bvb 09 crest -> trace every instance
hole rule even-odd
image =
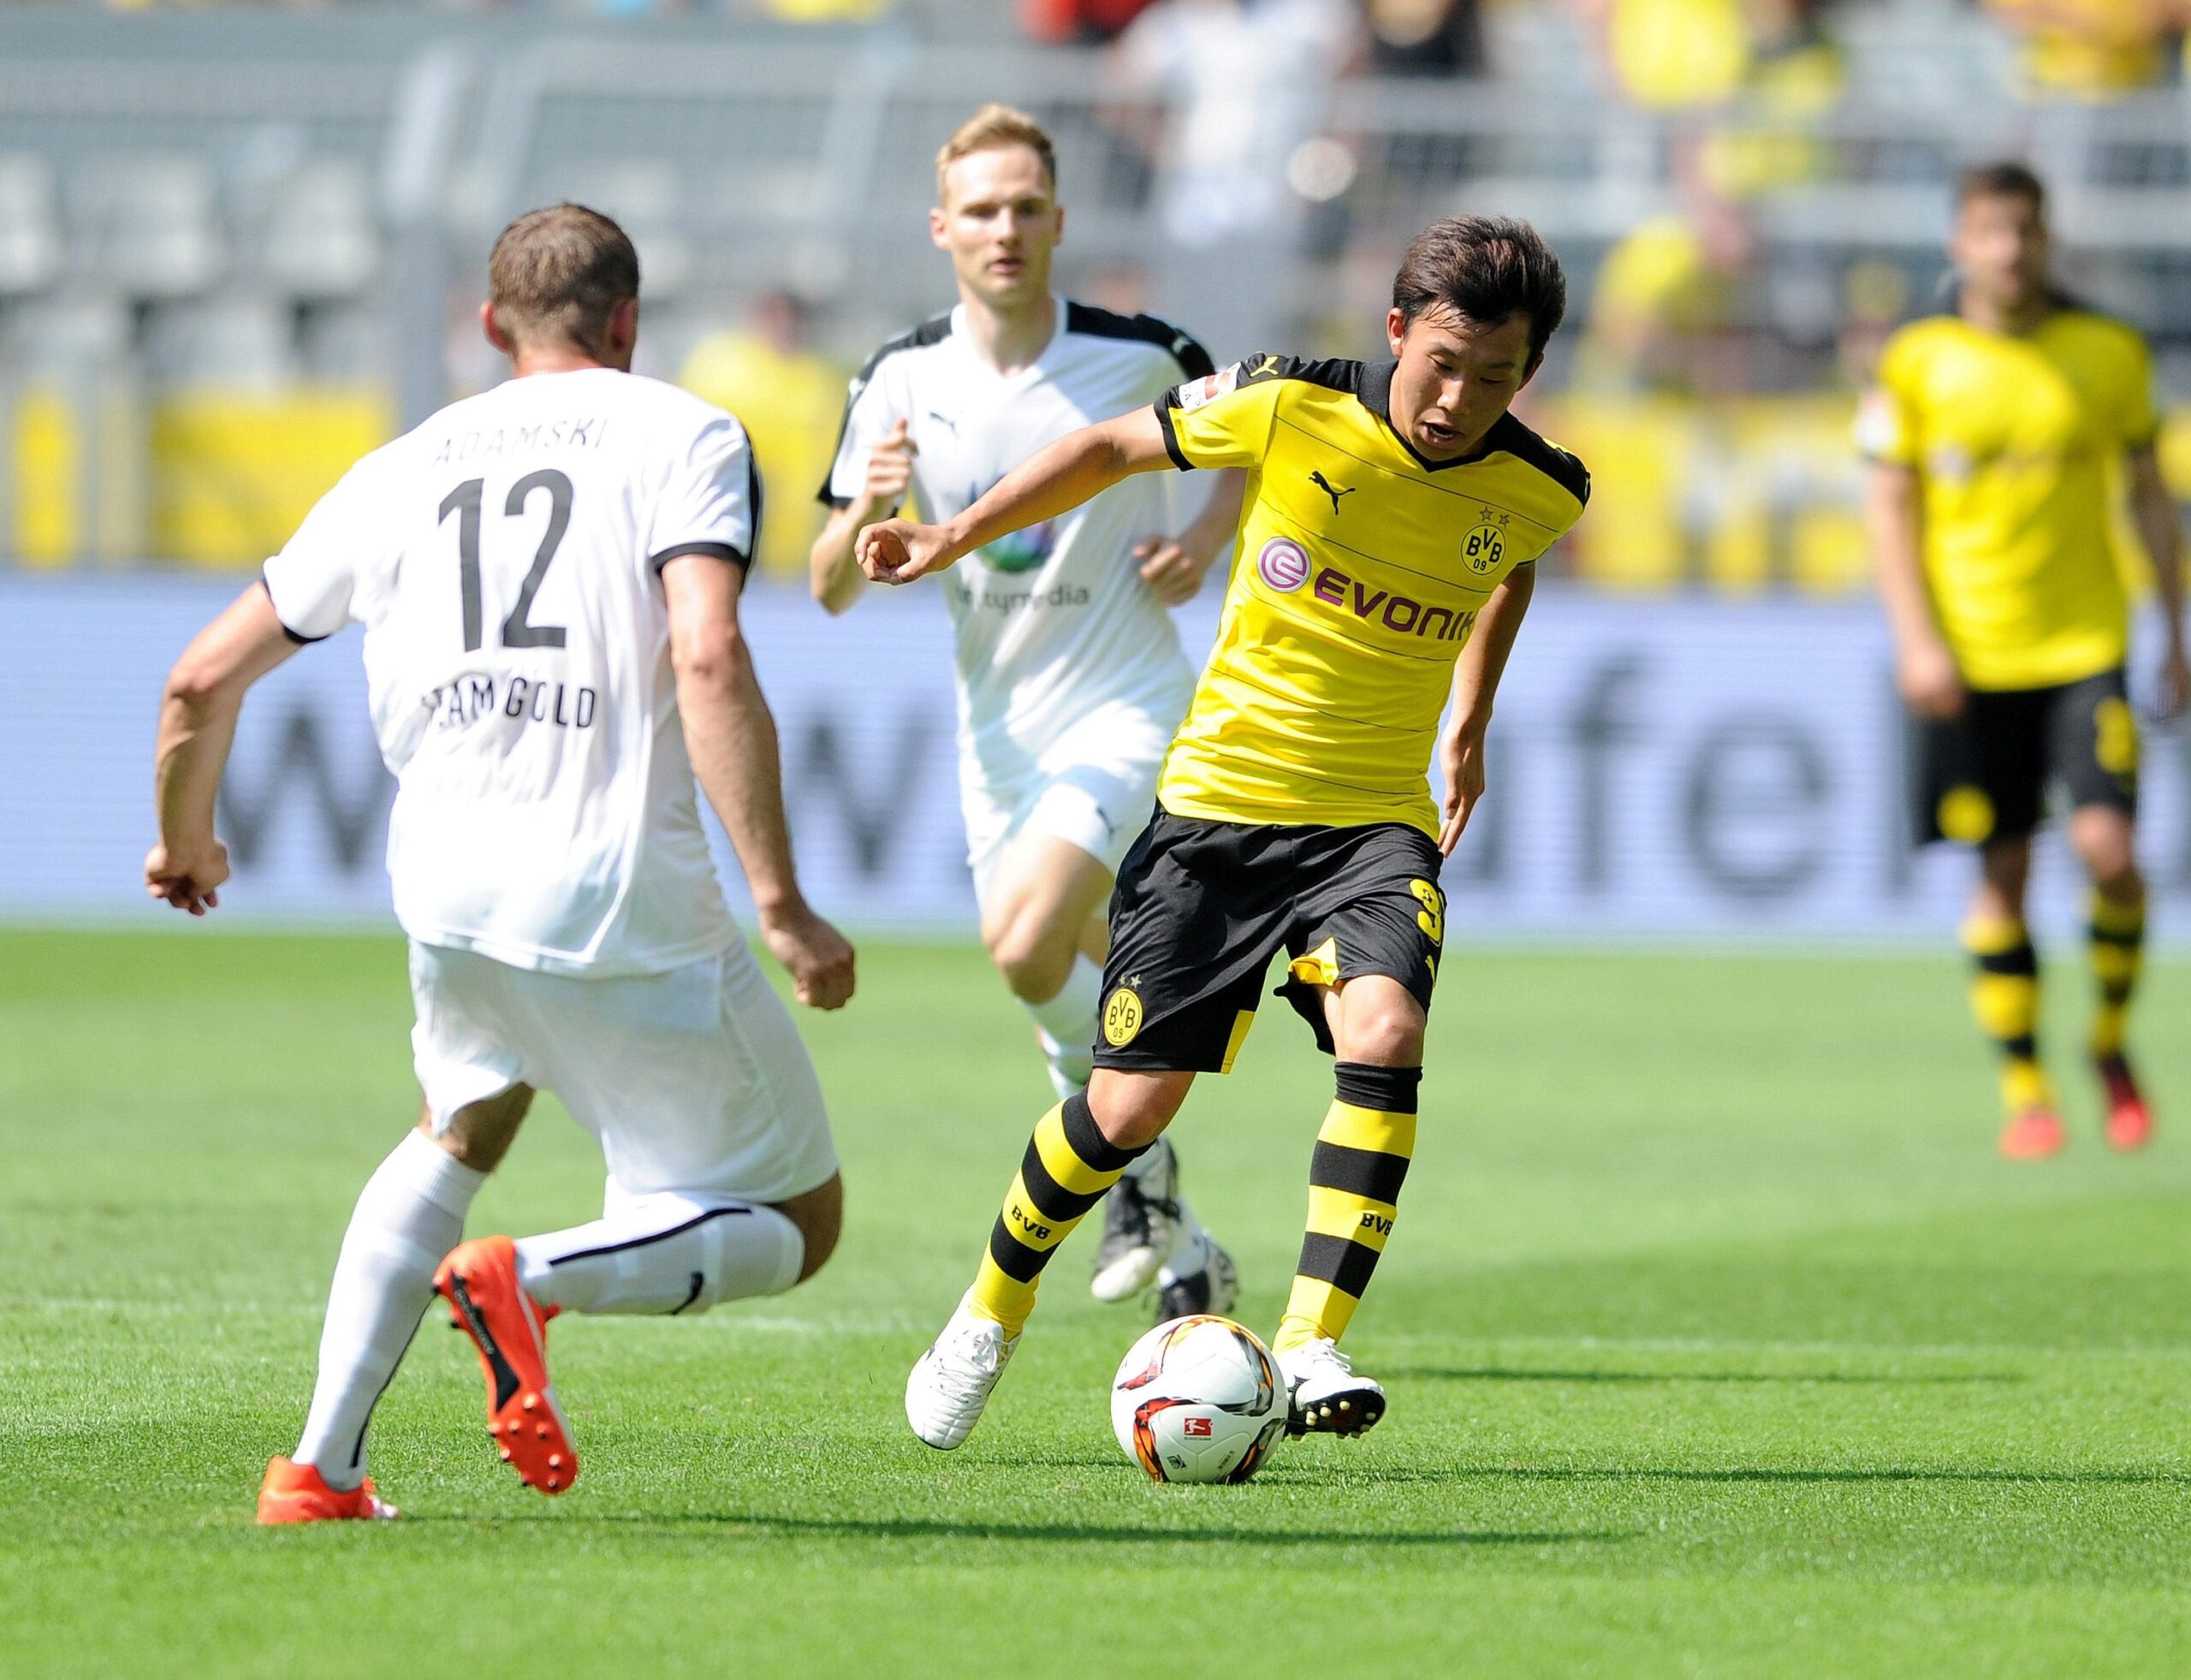
[[[1472,572],[1479,575],[1486,575],[1496,570],[1505,557],[1506,534],[1497,524],[1486,522],[1476,525],[1464,539],[1461,549],[1462,557]]]

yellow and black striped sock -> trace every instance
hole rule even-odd
[[[1041,1273],[1055,1249],[1113,1184],[1140,1150],[1120,1149],[1106,1140],[1095,1123],[1084,1093],[1077,1093],[1051,1110],[1038,1122],[991,1233],[971,1293],[971,1310],[1002,1324],[1010,1335],[1018,1336],[1033,1309]]]
[[[2094,893],[2089,907],[2089,955],[2099,994],[2090,1036],[2090,1050],[2095,1060],[2105,1063],[2123,1056],[2129,1007],[2141,971],[2146,907],[2142,898],[2129,905],[2116,904]]]
[[[1392,1228],[1398,1199],[1415,1147],[1421,1070],[1343,1062],[1336,1065],[1337,1095],[1321,1126],[1312,1159],[1308,1222],[1298,1267],[1273,1348],[1280,1352],[1320,1337],[1336,1340],[1345,1332]]]
[[[2040,1062],[2036,1042],[2040,1001],[2038,960],[2024,923],[2021,920],[1993,921],[1973,917],[1962,928],[1962,941],[1975,964],[1970,990],[1972,1011],[1980,1028],[1995,1042],[2003,1057],[2000,1086],[2003,1106],[2010,1116],[2035,1107],[2052,1107],[2054,1090]]]

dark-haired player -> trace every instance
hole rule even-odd
[[[972,506],[940,526],[889,520],[862,533],[859,559],[870,578],[900,583],[939,569],[1014,529],[1057,516],[1129,475],[1167,467],[1246,467],[1250,492],[1220,634],[1158,785],[1158,810],[1123,863],[1112,909],[1101,1039],[1090,1086],[1042,1117],[1007,1193],[972,1286],[907,1382],[908,1421],[929,1445],[956,1447],[974,1427],[1033,1307],[1040,1273],[1060,1240],[1176,1114],[1197,1073],[1229,1071],[1254,1017],[1267,965],[1280,947],[1291,958],[1285,993],[1337,1060],[1335,1091],[1312,1159],[1308,1236],[1274,1350],[1289,1385],[1293,1428],[1357,1434],[1382,1416],[1386,1398],[1336,1348],[1389,1236],[1413,1147],[1424,1034],[1445,926],[1440,870],[1484,787],[1483,745],[1497,686],[1531,593],[1535,560],[1581,517],[1589,489],[1583,467],[1508,413],[1565,312],[1559,261],[1526,223],[1470,217],[1434,223],[1411,244],[1396,278],[1386,330],[1393,360],[1368,363],[1258,355],[1175,389],[1157,403],[1053,442]],[[1441,813],[1425,779],[1434,751],[1448,787]]]
[[[2166,633],[2159,699],[2164,715],[2180,711],[2190,686],[2182,636],[2179,525],[2155,454],[2158,426],[2147,347],[2131,326],[2073,303],[2051,286],[2042,184],[2020,163],[1975,168],[1962,176],[1951,252],[1960,283],[1951,308],[1902,328],[1888,343],[1858,425],[1858,444],[1873,462],[1869,509],[1879,583],[1894,638],[1898,685],[1913,716],[1916,834],[1974,845],[1981,864],[1962,936],[1975,965],[1971,997],[1977,1021],[2002,1052],[2003,1152],[2012,1158],[2043,1158],[2062,1149],[2066,1137],[2037,1048],[2038,964],[2024,918],[2032,835],[2052,783],[2067,792],[2069,841],[2091,881],[2089,948],[2099,996],[2088,1049],[2107,1101],[2106,1138],[2125,1150],[2146,1143],[2152,1120],[2125,1054],[2124,1029],[2145,935],[2146,887],[2133,855],[2140,734],[2126,690],[2129,604],[2111,537],[2112,473],[2123,468],[2136,526],[2152,560]]]

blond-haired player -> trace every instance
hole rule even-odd
[[[1031,1017],[1060,1097],[1085,1087],[1092,1069],[1104,935],[1101,911],[1125,851],[1153,809],[1158,769],[1191,694],[1193,676],[1167,608],[1193,596],[1232,533],[1244,476],[1232,472],[1186,528],[1168,537],[1167,496],[1149,480],[1123,485],[1064,515],[989,545],[941,581],[955,629],[961,797],[984,945]],[[940,149],[931,238],[953,262],[959,306],[883,344],[852,383],[834,464],[821,496],[835,510],[811,549],[813,592],[832,613],[848,609],[864,585],[852,549],[859,528],[894,513],[910,492],[931,519],[955,515],[1037,449],[1080,427],[1150,403],[1172,385],[1213,371],[1207,353],[1183,330],[1147,316],[1125,316],[1058,298],[1051,289],[1052,257],[1065,229],[1051,138],[1025,114],[993,104],[974,114]],[[1233,1294],[1232,1267],[1178,1198],[1176,1156],[1165,1148],[1148,1152],[1110,1198],[1092,1288],[1100,1299],[1123,1299],[1158,1281],[1160,1318],[1226,1307]]]
[[[683,390],[628,373],[638,325],[638,264],[628,238],[604,216],[566,204],[520,217],[495,245],[482,324],[515,377],[448,407],[354,466],[240,599],[191,644],[167,684],[157,751],[158,840],[145,866],[151,893],[195,915],[214,907],[229,866],[214,830],[215,793],[246,689],[304,644],[360,622],[376,735],[398,782],[388,852],[396,912],[411,941],[414,1056],[425,1113],[363,1190],[335,1262],[310,1412],[295,1451],[269,1464],[258,1504],[262,1523],[394,1516],[365,1473],[367,1424],[436,1290],[479,1348],[500,1456],[543,1493],[568,1488],[579,1465],[547,1372],[545,1325],[557,1312],[675,1314],[793,1287],[826,1261],[839,1234],[842,1191],[819,1086],[793,1024],[741,941],[715,876],[695,798],[695,775],[730,836],[756,899],[761,934],[810,1006],[837,1008],[853,989],[852,949],[801,898],[784,826],[775,731],[739,632],[738,602],[755,539],[759,490],[739,422]],[[460,1240],[469,1203],[515,1137],[537,1089],[552,1089],[603,1149],[609,1178],[602,1219],[546,1236]]]

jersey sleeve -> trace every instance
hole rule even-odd
[[[1860,401],[1853,430],[1856,448],[1861,455],[1874,461],[1914,468],[1922,463],[1914,351],[1907,338],[1891,339],[1882,353],[1873,383]]]
[[[281,551],[265,562],[261,575],[279,622],[293,641],[309,643],[327,638],[352,620],[359,583],[386,556],[390,521],[377,487],[384,475],[378,454],[360,460],[318,501]]]
[[[750,567],[759,535],[762,496],[760,479],[744,427],[727,413],[717,413],[694,433],[665,487],[650,525],[647,550],[649,568],[657,573],[671,559],[694,554],[709,555]]]
[[[1170,389],[1155,406],[1170,458],[1179,469],[1250,466],[1260,463],[1267,452],[1284,379],[1263,374],[1263,368],[1277,366],[1278,358],[1266,356],[1249,359]]]
[[[818,492],[817,500],[835,508],[847,506],[859,496],[864,483],[869,451],[888,436],[902,413],[887,363],[870,376],[854,380],[851,385],[834,457],[828,478]]]
[[[2116,411],[2120,417],[2120,442],[2125,451],[2135,451],[2148,447],[2157,440],[2162,424],[2155,395],[2152,353],[2142,335],[2133,331],[2126,333],[2128,341],[2123,385]]]

